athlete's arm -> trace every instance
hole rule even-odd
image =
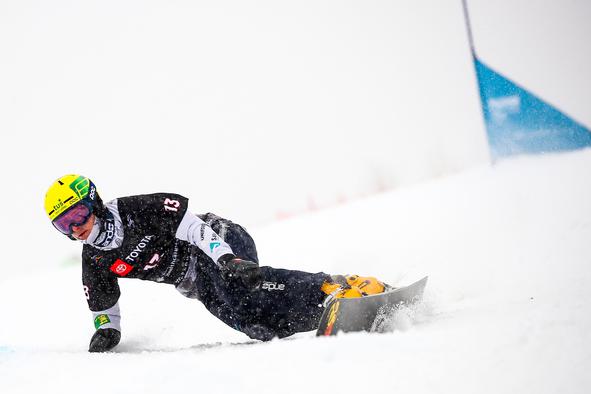
[[[248,288],[255,288],[261,283],[261,275],[257,263],[236,257],[230,246],[205,222],[200,218],[193,214],[187,211],[180,224],[176,234],[176,238],[186,241],[198,247],[215,262],[224,277],[228,280],[236,279],[240,281]]]
[[[234,255],[231,248],[210,226],[197,216],[187,210],[176,232],[176,238],[186,241],[198,247],[219,266],[221,257],[225,255]]]
[[[113,276],[108,272],[101,271],[98,266],[97,256],[93,256],[86,252],[83,253],[82,281],[89,308],[92,312],[95,329],[95,332],[91,340],[89,347],[89,352],[102,352],[110,350],[118,344],[120,339],[120,319],[121,319],[118,301],[120,294],[120,290],[117,282],[117,278]]]

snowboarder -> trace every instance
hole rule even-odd
[[[80,175],[65,175],[52,184],[45,195],[45,209],[54,227],[69,238],[83,242],[82,259],[82,282],[87,301],[94,318],[95,331],[89,345],[89,352],[103,352],[111,350],[119,343],[121,335],[118,278],[133,278],[171,284],[184,296],[200,300],[211,313],[231,327],[246,334],[251,338],[265,341],[276,337],[283,338],[298,332],[315,330],[327,300],[335,298],[349,298],[384,292],[387,285],[371,277],[332,275],[259,266],[255,242],[242,226],[213,214],[195,215],[187,210],[188,199],[178,194],[160,193],[122,197],[103,203],[92,180]]]

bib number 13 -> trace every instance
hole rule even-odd
[[[180,207],[180,202],[176,200],[172,200],[168,198],[165,198],[164,203],[164,207],[166,211],[170,211],[177,212],[179,207]]]

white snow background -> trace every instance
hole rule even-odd
[[[180,392],[298,393],[361,391],[408,393],[586,393],[591,390],[591,318],[589,312],[591,269],[591,150],[513,159],[490,165],[459,2],[420,2],[414,5],[374,0],[357,4],[329,1],[272,2],[104,1],[62,1],[0,1],[0,130],[2,276],[0,280],[0,393],[157,393]],[[78,256],[81,246],[62,237],[49,224],[42,210],[43,192],[56,177],[74,171],[93,177],[103,198],[168,190],[189,196],[194,212],[212,211],[246,225],[256,241],[262,264],[303,270],[374,275],[396,286],[430,275],[423,304],[396,316],[390,333],[371,335],[361,333],[321,339],[305,332],[292,339],[257,344],[214,319],[198,301],[185,299],[170,286],[121,279],[122,341],[112,354],[88,354],[87,346],[94,329],[81,286]],[[281,210],[298,214],[285,221],[272,221]]]

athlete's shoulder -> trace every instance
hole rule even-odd
[[[96,254],[100,252],[98,249],[89,244],[84,244],[82,250],[82,257],[83,263],[86,263],[92,260],[96,255]]]
[[[117,199],[118,206],[134,210],[162,210],[166,212],[184,212],[188,205],[188,198],[176,193],[159,192],[159,193],[144,194],[121,197]]]
[[[89,264],[94,265],[95,263],[103,260],[103,258],[113,256],[114,251],[110,250],[102,250],[97,248],[90,244],[84,244],[82,250],[82,264]]]
[[[109,251],[103,251],[85,243],[82,250],[82,273],[83,281],[92,281],[96,277],[103,277],[107,271],[105,267],[106,262],[112,260],[112,253]]]
[[[124,225],[128,231],[135,229],[157,228],[164,231],[174,232],[187,212],[188,206],[188,199],[180,194],[174,193],[154,193],[124,197],[117,199],[118,212]]]
[[[189,199],[177,193],[163,192],[156,192],[158,193],[142,194],[134,195],[122,197],[117,198],[117,201],[142,201],[146,202],[157,201],[161,201],[167,199],[178,199],[187,200]]]

